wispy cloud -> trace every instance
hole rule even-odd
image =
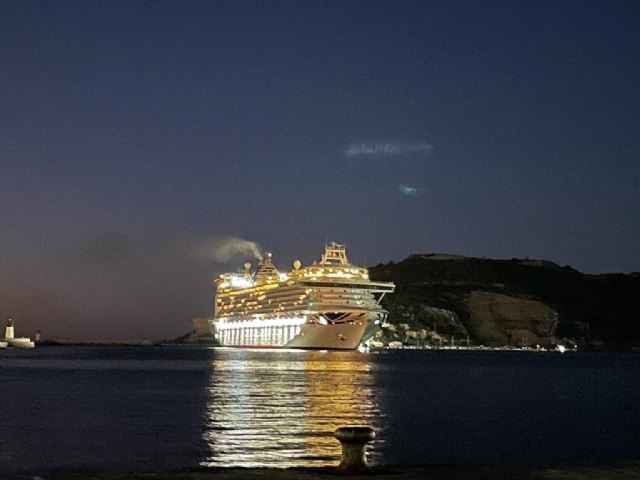
[[[405,184],[400,184],[398,190],[399,188],[399,191],[402,195],[416,197],[418,194],[418,189],[409,185]]]
[[[427,153],[433,150],[433,146],[425,141],[407,142],[383,141],[385,142],[356,143],[349,145],[343,152],[347,158],[351,158],[361,156],[372,156],[387,157],[404,155],[414,153]]]

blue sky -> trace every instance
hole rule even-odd
[[[439,252],[502,258],[519,257],[545,258],[590,272],[639,271],[640,221],[636,211],[640,201],[640,9],[637,2],[361,1],[222,2],[4,1],[0,5],[0,222],[1,315],[18,317],[26,329],[40,328],[57,336],[92,338],[158,338],[175,336],[188,328],[191,317],[210,313],[213,276],[244,261],[239,257],[225,265],[191,254],[197,244],[231,236],[253,241],[274,252],[276,262],[286,268],[295,257],[307,262],[319,256],[326,239],[345,242],[355,262],[370,264],[401,259],[412,253]]]

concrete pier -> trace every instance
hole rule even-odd
[[[640,463],[633,464],[616,464],[608,465],[539,467],[495,466],[438,466],[374,468],[368,473],[349,475],[351,480],[369,479],[373,476],[385,480],[638,480],[640,476]],[[324,480],[344,478],[346,473],[334,468],[292,468],[288,469],[268,468],[230,468],[202,469],[195,471],[153,472],[105,475],[95,473],[81,474],[42,473],[39,477],[34,473],[30,475],[4,475],[0,471],[0,480],[31,480],[38,478],[49,480]]]

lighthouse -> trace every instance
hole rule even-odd
[[[5,329],[5,336],[2,347],[8,346],[14,348],[31,348],[35,347],[35,343],[27,337],[15,337],[13,321],[12,319],[8,319],[6,328]]]
[[[8,339],[14,339],[14,330],[13,321],[12,319],[8,319],[7,325],[5,331],[5,338]]]

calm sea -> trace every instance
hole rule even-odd
[[[428,351],[387,351],[375,353],[230,350],[190,347],[39,347],[33,350],[0,350],[0,473],[105,473],[196,468],[204,466],[249,466],[336,465],[341,450],[331,432],[343,425],[372,425],[379,433],[368,454],[374,464],[511,464],[640,460],[640,355],[567,353]]]

